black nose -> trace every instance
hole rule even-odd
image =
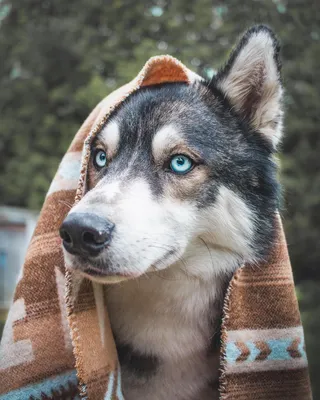
[[[60,228],[60,236],[63,240],[63,246],[70,254],[79,254],[85,256],[96,256],[110,243],[112,232],[115,225],[106,219],[102,218],[95,214],[91,213],[76,213],[76,212],[68,215],[65,219]]]

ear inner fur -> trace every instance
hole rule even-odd
[[[252,130],[257,131],[269,140],[275,148],[281,138],[282,122],[282,89],[280,73],[281,67],[279,59],[279,52],[280,48],[279,43],[271,30],[264,26],[259,26],[251,29],[245,34],[236,47],[230,57],[225,67],[221,69],[213,81],[214,85],[219,88],[229,101],[233,109],[248,123]]]

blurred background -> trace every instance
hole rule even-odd
[[[0,0],[0,335],[20,267],[46,192],[60,161],[76,131],[94,106],[107,94],[134,77],[148,58],[154,55],[168,53],[178,58],[189,67],[207,78],[212,77],[215,69],[225,60],[237,36],[253,23],[266,23],[276,31],[282,42],[283,74],[286,109],[285,134],[281,157],[281,177],[284,193],[282,212],[304,325],[315,400],[320,398],[320,381],[316,379],[320,369],[320,104],[320,6],[317,0],[241,0],[212,1],[160,0],[139,1],[129,0],[27,0]]]

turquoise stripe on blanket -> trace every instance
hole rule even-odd
[[[269,356],[268,355],[268,360],[289,360],[292,358],[287,350],[292,343],[294,341],[290,339],[279,339],[277,340],[269,340],[266,342],[271,350],[271,352]]]
[[[66,373],[49,378],[37,383],[26,386],[2,395],[0,395],[0,400],[20,400],[32,398],[36,400],[41,400],[45,394],[47,396],[50,398],[53,390],[59,392],[63,390],[68,390],[69,384],[76,385],[78,384],[78,381],[75,369]],[[75,396],[72,400],[80,400],[80,396]]]
[[[271,353],[264,359],[260,362],[271,360],[276,361],[284,360],[282,361],[292,360],[292,357],[288,350],[290,346],[292,346],[296,338],[280,338],[276,339],[272,339],[266,340],[264,342],[268,347]],[[236,363],[238,358],[243,354],[240,349],[234,341],[229,341],[226,346],[226,361],[232,364]],[[240,343],[242,343],[246,348],[249,352],[248,353],[243,360],[237,362],[245,363],[255,361],[259,355],[261,351],[257,347],[253,341],[244,341]],[[304,347],[304,339],[302,333],[299,338],[300,342],[297,348],[300,354],[300,358],[306,360],[307,358],[306,353]]]

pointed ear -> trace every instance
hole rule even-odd
[[[255,26],[246,32],[232,53],[229,60],[223,69],[220,70],[215,79],[215,84],[229,101],[231,105],[240,116],[248,122],[252,129],[261,133],[276,147],[281,137],[282,123],[282,87],[281,83],[279,53],[280,48],[279,43],[272,31],[267,26]]]

